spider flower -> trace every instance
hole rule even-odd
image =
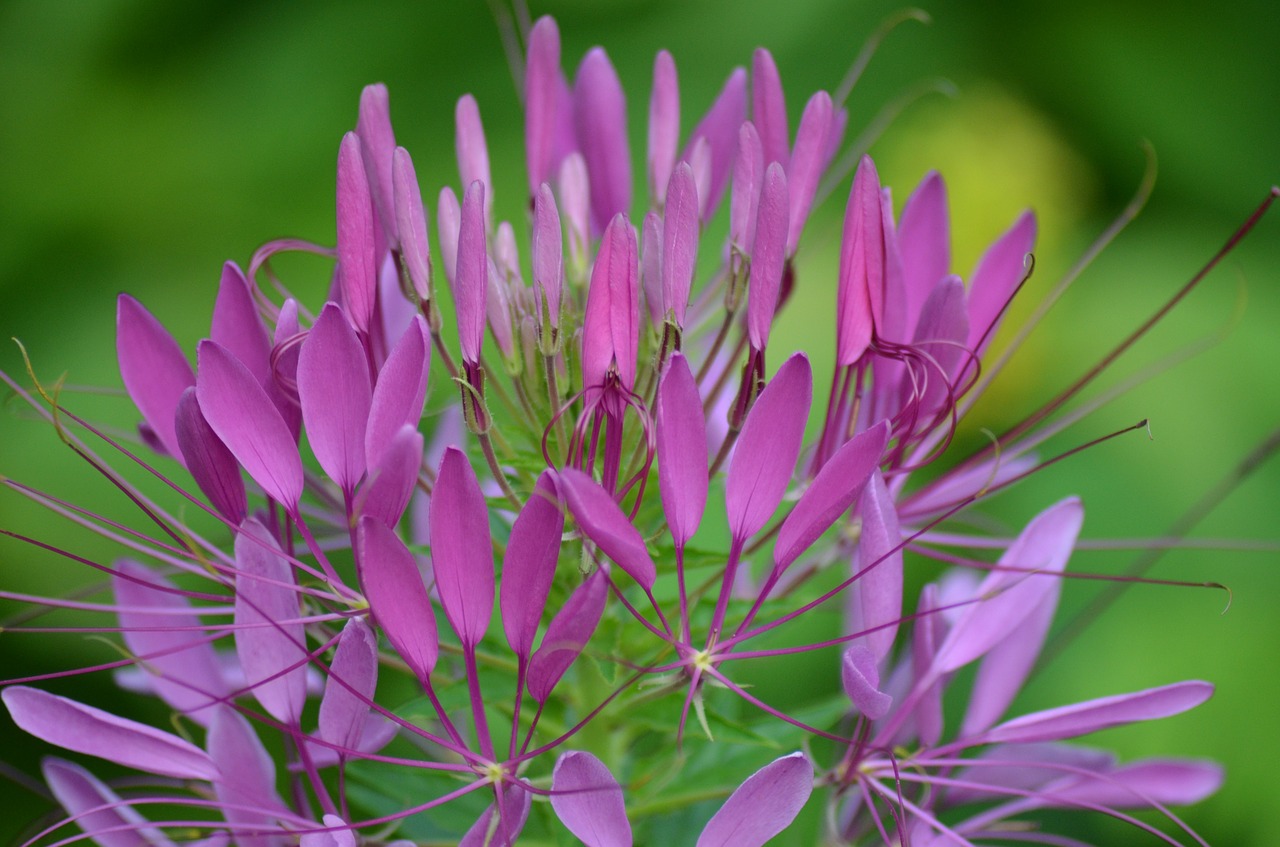
[[[121,294],[116,319],[120,377],[141,421],[132,441],[69,410],[55,390],[3,377],[136,512],[123,522],[7,477],[4,486],[120,546],[116,560],[99,563],[57,543],[6,533],[110,576],[110,602],[15,597],[37,606],[103,613],[124,657],[10,682],[2,698],[17,725],[50,744],[139,772],[114,786],[75,763],[47,759],[44,776],[67,817],[28,843],[68,843],[67,823],[105,847],[198,840],[207,845],[507,844],[572,835],[589,844],[673,843],[760,845],[788,830],[841,843],[972,844],[1013,830],[1044,843],[1075,843],[1027,828],[1025,813],[1047,807],[1087,808],[1130,820],[1125,809],[1195,802],[1218,787],[1214,764],[1165,758],[1120,765],[1105,753],[1061,743],[1101,728],[1178,714],[1209,697],[1208,683],[1186,682],[1004,719],[1045,644],[1083,512],[1072,498],[1039,515],[995,564],[938,552],[942,543],[991,548],[990,540],[957,531],[977,503],[1044,465],[1034,452],[1066,423],[1051,418],[1097,371],[987,449],[952,457],[952,439],[1002,364],[987,367],[992,338],[1029,272],[1037,223],[1028,212],[990,246],[966,283],[951,271],[945,183],[930,173],[897,214],[870,156],[861,155],[847,195],[838,267],[824,270],[796,262],[821,187],[834,185],[849,118],[840,96],[813,92],[791,137],[781,70],[765,49],[731,72],[711,104],[682,102],[675,57],[655,58],[643,168],[632,164],[625,86],[602,47],[566,74],[556,22],[543,17],[526,32],[523,82],[529,236],[502,215],[488,147],[476,99],[464,94],[455,110],[458,183],[439,186],[434,245],[411,153],[396,143],[385,86],[364,90],[354,130],[337,137],[335,248],[293,239],[264,244],[245,266],[223,266],[209,334],[188,352],[139,301]],[[774,322],[801,284],[830,291],[835,366],[829,390],[815,392],[815,364],[805,351],[778,351]],[[32,687],[66,673],[107,670],[133,695],[154,697],[173,714],[173,732]],[[753,692],[752,667],[808,651],[825,651],[829,673],[781,705]],[[324,303],[293,296],[269,263],[290,250],[334,260]],[[977,665],[964,718],[947,732],[942,697],[967,665]],[[927,556],[957,565],[904,608],[908,571]],[[434,283],[438,265],[452,294],[453,320]],[[765,763],[761,748],[802,750]]]

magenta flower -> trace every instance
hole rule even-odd
[[[505,219],[478,102],[467,93],[455,105],[456,185],[427,186],[437,203],[433,239],[417,171],[393,132],[387,88],[371,84],[361,95],[355,129],[337,138],[335,248],[281,239],[222,269],[208,338],[181,345],[140,302],[121,294],[116,315],[120,378],[140,420],[135,444],[64,407],[56,391],[4,381],[120,492],[132,518],[106,517],[7,477],[3,485],[119,546],[113,562],[85,559],[65,543],[6,533],[107,574],[110,602],[2,595],[37,607],[83,609],[106,617],[84,629],[116,639],[109,662],[6,682],[2,700],[18,727],[52,745],[138,772],[108,783],[76,763],[47,759],[43,776],[66,816],[27,843],[246,845],[250,847],[542,843],[760,845],[788,831],[795,843],[979,844],[1001,839],[1072,845],[1026,813],[1058,807],[1107,813],[1170,843],[1199,838],[1168,808],[1208,797],[1222,780],[1216,764],[1163,757],[1119,765],[1109,753],[1063,743],[1105,728],[1177,715],[1206,701],[1213,687],[1195,680],[1006,718],[1046,645],[1084,515],[1074,497],[1041,512],[1014,541],[983,533],[975,504],[1053,462],[1033,453],[1066,425],[1050,417],[1101,372],[1098,368],[989,447],[956,456],[952,439],[1004,361],[989,362],[991,340],[1028,273],[1037,224],[1028,212],[990,247],[966,282],[952,272],[945,184],[930,173],[898,215],[870,157],[855,150],[837,268],[797,266],[807,224],[847,143],[844,94],[811,93],[792,138],[781,71],[764,48],[732,72],[702,114],[683,113],[675,59],[663,51],[654,59],[642,180],[632,159],[625,84],[599,46],[566,75],[556,22],[544,17],[523,33],[527,229]],[[33,686],[68,673],[103,671],[172,712],[173,727],[158,728]],[[778,351],[774,324],[798,284],[831,291],[831,318],[804,331],[827,333],[836,354],[831,384],[806,351]],[[300,298],[267,265],[286,250],[334,259],[325,298]],[[823,680],[788,679],[786,702],[752,682],[810,651],[826,657]],[[914,612],[903,601],[924,558],[953,566],[925,586]],[[442,267],[454,314],[437,295],[433,268]],[[1177,837],[1127,810],[1155,809]],[[958,720],[945,711],[967,688],[968,707]]]

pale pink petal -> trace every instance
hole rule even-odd
[[[804,754],[797,752],[773,761],[749,777],[727,800],[710,820],[697,841],[697,847],[759,847],[786,829],[800,812],[812,793],[814,774],[813,765]]]
[[[120,796],[82,767],[64,760],[48,756],[41,763],[43,775],[56,800],[75,821],[76,825],[101,847],[173,847],[173,843],[158,829],[152,826],[133,806],[123,805]]]
[[[535,204],[531,251],[534,283],[546,304],[546,320],[551,327],[558,329],[560,322],[562,293],[564,286],[563,239],[560,219],[553,193],[549,185],[542,183],[537,190]]]
[[[705,138],[710,151],[711,172],[708,191],[700,193],[704,220],[713,216],[725,189],[735,157],[739,128],[746,117],[747,73],[743,68],[735,68],[710,108],[694,129],[682,154],[682,158],[690,160],[694,149],[700,140]]]
[[[631,828],[627,818],[622,790],[604,763],[590,753],[582,751],[568,751],[558,758],[553,771],[551,803],[556,815],[564,826],[588,847],[630,847],[632,840]]]
[[[446,280],[457,297],[457,264],[461,226],[461,207],[456,195],[450,187],[446,186],[440,190],[438,198],[437,224],[439,244]]]
[[[981,736],[986,743],[1019,743],[1051,741],[1075,737],[1117,726],[1176,715],[1202,704],[1213,694],[1214,687],[1207,682],[1188,681],[1126,694],[1101,698],[1025,715],[996,726]]]
[[[751,82],[752,92],[752,120],[760,135],[765,164],[777,162],[786,170],[790,161],[790,137],[784,92],[777,67],[771,53],[763,48],[757,48],[753,55]]]
[[[560,66],[560,40],[555,20],[549,16],[542,16],[532,27],[528,38],[525,80],[525,137],[530,196],[536,195],[540,185],[553,179],[557,165],[556,156],[556,138],[559,121],[557,111],[562,76]]]
[[[650,322],[655,331],[661,332],[665,318],[662,285],[662,236],[663,224],[660,214],[651,210],[645,214],[642,228],[641,255],[641,285]]]
[[[210,726],[206,742],[210,756],[218,766],[221,776],[214,786],[217,799],[223,805],[223,815],[232,828],[252,831],[276,828],[278,815],[285,807],[275,789],[275,764],[251,726],[234,708],[225,705],[218,708]],[[283,834],[252,836],[241,832],[236,835],[236,843],[245,847],[281,847],[284,843]]]
[[[360,138],[362,158],[377,217],[389,245],[395,248],[400,243],[394,206],[393,169],[393,156],[396,144],[389,111],[389,98],[386,86],[380,82],[365,86],[361,93],[358,118],[355,133]]]
[[[329,831],[303,833],[299,838],[299,847],[357,847],[357,838],[355,832],[349,828],[343,819],[335,815],[323,815],[322,824]]]
[[[860,714],[871,720],[877,720],[887,714],[892,705],[893,698],[879,689],[880,682],[877,656],[866,645],[857,643],[843,653],[842,664],[842,680],[844,691]]]
[[[361,617],[351,617],[343,628],[331,663],[318,713],[318,734],[324,740],[335,745],[352,749],[358,749],[370,711],[368,703],[374,696],[378,674],[378,648],[376,635]]]
[[[488,215],[492,215],[492,186],[487,145],[477,103],[472,95],[466,94],[458,100],[455,111],[455,146],[461,183],[465,187],[477,181],[485,187],[484,207]]]
[[[653,73],[653,84],[649,108],[648,139],[648,169],[649,189],[654,205],[660,207],[664,204],[669,180],[676,161],[680,126],[680,105],[677,73],[674,60],[668,51],[660,50],[655,57]]]
[[[393,153],[392,186],[394,201],[394,213],[402,258],[417,297],[424,301],[431,299],[432,279],[427,213],[423,204],[420,188],[412,160],[407,150],[398,146]]]
[[[903,554],[899,524],[892,498],[880,474],[873,473],[863,492],[858,511],[862,526],[855,564],[856,573],[865,571],[855,582],[856,590],[851,598],[852,612],[850,624],[854,631],[870,630],[864,640],[878,661],[887,656],[895,639],[902,612],[903,582]]]
[[[1198,803],[1215,793],[1221,787],[1224,777],[1223,767],[1215,762],[1195,760],[1149,759],[1105,771],[1096,778],[1072,777],[1044,789],[1051,805],[1073,807],[1085,804],[1104,806],[1115,809],[1151,807],[1155,804],[1180,806]]]
[[[830,95],[823,91],[817,91],[807,104],[798,127],[795,146],[787,172],[788,183],[790,187],[790,223],[786,245],[787,255],[794,255],[801,234],[810,212],[827,160],[827,150],[833,122],[833,108]]]
[[[236,566],[235,631],[236,651],[252,694],[273,717],[282,722],[297,726],[306,698],[307,645],[304,625],[298,620],[300,613],[293,571],[270,532],[253,517],[243,522],[235,541]]]
[[[603,48],[595,47],[585,55],[577,71],[573,90],[574,118],[578,147],[585,161],[590,182],[591,216],[593,232],[602,232],[615,215],[629,213],[631,203],[632,179],[627,127],[626,99],[614,68]]]

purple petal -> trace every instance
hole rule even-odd
[[[337,196],[337,239],[338,273],[343,303],[356,327],[362,332],[368,332],[373,315],[377,278],[377,261],[374,228],[374,210],[359,137],[353,132],[348,132],[342,139],[338,159]]]
[[[673,314],[677,325],[683,328],[697,259],[699,231],[699,200],[692,170],[686,161],[678,164],[672,174],[667,190],[664,218],[661,272],[662,272],[663,309],[665,313]]]
[[[871,158],[864,156],[856,172],[846,211],[839,269],[837,300],[837,364],[843,367],[855,363],[863,354],[871,340],[875,323],[872,308],[872,289],[882,289],[885,259],[879,179]]]
[[[218,778],[218,769],[206,753],[183,739],[147,725],[113,715],[90,706],[26,686],[8,686],[0,694],[14,722],[19,728],[46,742],[66,749],[109,760],[119,765],[175,778],[211,781]]]
[[[557,108],[561,81],[559,33],[554,19],[543,15],[534,25],[528,37],[525,82],[525,103],[526,107],[525,136],[530,196],[536,195],[541,184],[553,178],[557,164],[555,159],[557,127],[559,123]]]
[[[656,567],[639,532],[608,493],[592,479],[581,471],[566,467],[557,473],[557,486],[570,511],[586,536],[648,592],[656,578]]]
[[[642,232],[641,251],[641,285],[651,326],[660,333],[665,319],[662,286],[662,237],[663,222],[658,212],[650,210],[644,217]]]
[[[787,173],[790,190],[790,223],[786,246],[787,255],[794,255],[802,231],[810,212],[822,174],[826,167],[828,145],[833,123],[833,108],[830,95],[823,91],[818,91],[808,101],[798,128],[795,147]]]
[[[232,354],[214,342],[207,340],[200,342],[197,352],[198,365],[197,396],[201,410],[209,425],[240,463],[271,498],[281,503],[293,513],[297,509],[303,486],[302,466],[296,443],[275,405],[254,377]]]
[[[1016,792],[1037,792],[1048,784],[1071,786],[1080,778],[1093,779],[1095,775],[1115,769],[1115,756],[1111,752],[1072,744],[1030,744],[996,745],[983,749],[975,759],[982,763],[961,771],[963,781],[969,785],[953,787],[948,793],[949,802],[960,804],[990,800],[1009,795],[1011,788]],[[1086,776],[1062,776],[1074,772],[1091,772]]]
[[[374,518],[364,517],[358,523],[356,552],[362,585],[376,622],[383,630],[396,651],[415,673],[422,684],[427,686],[438,655],[438,636],[431,602],[414,557],[395,533]]]
[[[967,606],[939,649],[937,659],[939,672],[953,671],[983,655],[1010,636],[1037,607],[1046,594],[1055,591],[1083,522],[1083,509],[1078,499],[1069,498],[1049,508],[1033,519],[1000,559],[998,565],[1018,569],[1007,571],[996,570],[988,575],[976,591],[978,601]]]
[[[581,751],[569,751],[558,757],[553,773],[551,804],[561,823],[588,847],[631,847],[632,835],[621,788],[604,763],[590,753]]]
[[[528,689],[531,696],[540,703],[545,702],[560,679],[576,659],[597,628],[608,594],[608,581],[603,570],[597,570],[581,585],[576,589],[550,623],[537,651],[533,655],[528,668]]]
[[[553,194],[548,184],[544,183],[537,188],[534,215],[534,223],[531,246],[534,283],[546,303],[548,324],[558,329],[560,321],[561,299],[564,286],[563,239],[560,219]]]
[[[65,760],[49,757],[42,761],[42,772],[55,798],[75,821],[76,825],[101,847],[173,847],[173,842],[166,837],[131,806],[123,805],[121,797],[82,767]]]
[[[968,336],[968,302],[963,284],[958,276],[950,275],[941,278],[930,294],[918,316],[914,344],[932,356],[941,371],[930,367],[927,386],[920,405],[928,413],[939,409],[947,400],[948,384],[957,374],[959,364],[968,358],[963,348]],[[903,377],[903,394],[908,391],[907,376]]]
[[[280,722],[297,725],[306,697],[306,637],[303,623],[299,622],[299,602],[293,572],[270,532],[255,519],[251,518],[243,523],[235,541],[235,555],[237,568],[235,609],[236,651],[244,671],[247,685],[264,708]]]
[[[455,288],[459,340],[464,361],[471,363],[478,363],[483,342],[486,317],[488,284],[488,263],[486,239],[485,185],[479,182],[468,183],[463,201],[457,245]]]
[[[412,426],[407,424],[402,427],[382,454],[377,465],[370,466],[369,475],[360,492],[359,515],[375,518],[390,528],[395,528],[403,514],[417,485],[422,463],[424,437]]]
[[[989,247],[975,267],[970,286],[970,333],[968,346],[976,350],[985,334],[989,343],[988,331],[998,319],[1025,274],[1024,257],[1033,250],[1038,226],[1033,212],[1027,211],[1022,214],[1000,238]]]
[[[580,267],[585,265],[589,248],[591,224],[590,187],[586,163],[580,153],[574,152],[564,158],[557,180],[557,189],[559,193],[560,208],[567,223],[567,235],[571,264]]]
[[[389,96],[385,85],[378,83],[365,86],[361,94],[356,131],[361,143],[361,152],[367,180],[377,217],[390,245],[396,246],[400,243],[394,206],[393,159],[396,144],[389,111]]]
[[[877,720],[887,714],[892,705],[893,698],[879,689],[878,657],[864,644],[854,644],[844,654],[842,660],[842,679],[844,690],[857,710],[869,720]]]
[[[631,205],[632,180],[627,129],[626,99],[614,68],[603,48],[595,47],[585,55],[577,71],[573,90],[574,117],[578,147],[585,161],[590,182],[592,231],[602,232],[615,215],[628,213]]]
[[[456,132],[455,145],[462,186],[469,186],[474,182],[479,182],[486,188],[484,207],[488,214],[492,214],[491,181],[488,151],[478,106],[473,96],[467,93],[458,100],[455,111]]]
[[[897,233],[903,264],[908,321],[906,328],[910,330],[915,327],[924,303],[950,268],[950,232],[945,183],[937,171],[931,171],[922,180],[907,200],[903,208]]]
[[[765,167],[760,138],[756,129],[750,122],[744,122],[739,130],[738,143],[734,165],[730,212],[730,241],[747,254],[751,254],[757,224],[758,204]]]
[[[461,207],[453,190],[446,186],[441,189],[438,200],[437,224],[440,249],[447,281],[456,295],[457,287],[457,263],[461,223]]]
[[[122,560],[115,565],[119,575],[113,578],[112,585],[125,644],[131,653],[144,659],[138,664],[149,675],[156,694],[173,708],[201,724],[207,724],[211,716],[210,705],[231,693],[224,683],[213,647],[207,641],[198,616],[185,610],[191,608],[186,598],[168,581],[142,565],[128,560]]]
[[[367,358],[359,339],[339,306],[328,302],[303,343],[298,368],[298,386],[304,422],[312,450],[322,469],[349,495],[366,470],[365,433],[368,426],[372,396]]]
[[[802,753],[797,752],[773,761],[749,777],[727,800],[710,820],[697,841],[697,847],[759,847],[788,827],[803,808],[813,790],[814,766]]]
[[[887,422],[882,423],[857,435],[843,445],[823,467],[781,526],[774,548],[774,571],[780,573],[805,551],[851,507],[878,466],[888,440],[889,430]]]
[[[1191,805],[1200,802],[1215,793],[1221,786],[1224,776],[1223,768],[1215,762],[1193,760],[1149,759],[1106,771],[1093,778],[1083,776],[1070,778],[1065,783],[1048,787],[1045,792],[1052,805],[1075,806],[1090,804],[1114,808],[1145,808],[1155,805]]]
[[[937,586],[931,583],[923,587],[917,607],[917,616],[913,631],[911,660],[913,673],[917,682],[929,676],[936,657],[938,648],[945,638],[946,622],[942,614],[936,611],[942,604],[939,598]],[[943,704],[944,680],[939,679],[927,685],[917,702],[913,715],[919,739],[925,746],[937,745],[943,730]]]
[[[765,163],[778,162],[785,171],[790,163],[790,138],[784,91],[775,62],[769,51],[763,48],[756,48],[753,57],[751,82],[752,90],[752,121],[759,131]]]
[[[270,381],[270,343],[243,273],[234,262],[229,261],[224,264],[218,293],[213,312],[210,338],[227,349],[266,387]]]
[[[354,830],[350,829],[342,818],[335,815],[325,814],[322,820],[323,825],[328,831],[303,833],[299,838],[298,847],[357,847],[357,838]]]
[[[508,847],[515,844],[527,820],[532,804],[532,794],[512,783],[504,783],[500,789],[501,793],[502,812],[495,818],[497,803],[490,804],[459,842],[459,847]]]
[[[899,524],[892,498],[879,473],[873,473],[864,490],[859,510],[862,526],[858,547],[856,565],[858,572],[868,569],[854,584],[857,590],[851,596],[852,612],[850,625],[855,631],[870,630],[864,640],[879,661],[887,656],[895,639],[902,610],[903,576],[903,556]]]
[[[1214,688],[1211,684],[1199,681],[1187,681],[1121,695],[1106,697],[1025,715],[999,725],[985,733],[983,740],[990,743],[1019,743],[1051,741],[1075,737],[1117,726],[1176,715],[1202,704],[1212,695]]]
[[[275,764],[251,726],[234,708],[225,705],[218,708],[209,729],[207,744],[210,756],[217,765],[222,778],[213,785],[219,803],[224,804],[223,815],[232,828],[254,831],[275,828],[278,816],[285,808],[275,789]],[[282,836],[253,836],[237,833],[236,842],[244,847],[278,847],[284,843]]]
[[[689,154],[686,159],[691,169],[699,203],[699,216],[705,218],[708,214],[712,173],[712,152],[709,141],[705,136],[695,141]]]
[[[177,438],[183,460],[200,490],[207,496],[215,509],[231,523],[238,524],[244,519],[247,509],[246,493],[238,462],[208,424],[200,409],[195,387],[191,386],[184,391],[178,404],[175,418]]]
[[[519,658],[528,659],[555,573],[560,549],[564,522],[551,471],[544,471],[538,480],[533,491],[513,524],[504,557],[500,590],[500,606],[504,631],[509,644]]]
[[[787,360],[759,396],[744,424],[730,463],[725,485],[726,505],[732,536],[739,541],[745,540],[764,526],[778,506],[790,481],[800,450],[810,406],[812,390],[810,366],[805,355],[797,353]]]
[[[419,315],[413,318],[408,329],[401,337],[382,366],[372,393],[366,428],[363,437],[364,451],[370,468],[380,462],[382,454],[404,425],[416,428],[422,414],[426,391],[430,359],[429,331],[423,318]]]
[[[787,252],[786,242],[788,229],[788,182],[782,166],[776,162],[770,164],[765,173],[758,205],[756,229],[752,244],[752,257],[749,276],[747,324],[751,347],[759,352],[765,350],[777,305]]]
[[[705,422],[696,381],[684,356],[677,351],[672,356],[660,384],[657,397],[657,443],[660,489],[664,512],[675,545],[681,549],[697,530],[703,515],[708,491],[708,453]]]
[[[465,646],[474,647],[483,637],[491,619],[495,590],[494,563],[487,508],[478,480],[465,454],[455,447],[449,447],[441,462],[431,500],[431,552],[436,584],[447,618]]]
[[[618,215],[610,222],[601,242],[591,276],[583,322],[582,358],[583,364],[583,385],[587,387],[602,387],[610,370],[614,368],[623,386],[629,390],[635,382],[639,332],[638,258],[635,232],[624,215]]]
[[[691,134],[682,155],[684,159],[691,159],[693,151],[699,140],[705,138],[710,149],[711,171],[709,189],[702,198],[704,220],[713,216],[726,186],[735,155],[739,129],[746,117],[746,100],[747,72],[742,68],[736,68],[731,73],[715,101]]]
[[[411,282],[418,298],[424,301],[431,299],[432,279],[427,216],[413,163],[407,150],[398,146],[393,153],[392,184],[394,204],[394,213],[401,254]]]
[[[340,635],[326,681],[325,689],[318,712],[318,730],[320,738],[332,744],[352,749],[358,749],[370,711],[368,703],[374,696],[378,673],[378,658],[377,639],[370,627],[359,617],[349,618]]]
[[[295,443],[299,440],[301,431],[301,414],[296,395],[296,374],[301,345],[295,344],[281,351],[275,360],[272,387],[268,392]],[[290,339],[302,332],[298,320],[298,305],[296,300],[288,298],[281,305],[273,338],[273,344],[278,348]]]
[[[117,350],[120,373],[126,389],[145,421],[171,456],[180,457],[181,453],[175,429],[174,417],[179,400],[186,388],[196,383],[190,366],[177,343],[158,321],[138,301],[126,294],[121,294],[117,301]]]
[[[668,183],[675,164],[679,138],[680,106],[677,73],[674,60],[668,51],[660,50],[655,57],[653,73],[653,84],[649,108],[648,139],[648,167],[649,191],[655,205],[661,207],[665,201]]]
[[[511,360],[514,353],[514,347],[512,317],[512,305],[508,286],[498,269],[497,264],[490,256],[486,261],[487,294],[486,301],[486,316],[496,344],[505,358]]]

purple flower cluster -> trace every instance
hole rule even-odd
[[[118,543],[122,558],[93,566],[111,576],[112,602],[28,601],[107,612],[127,658],[104,664],[127,690],[159,699],[175,716],[176,734],[19,683],[2,690],[12,720],[45,742],[150,775],[113,787],[72,761],[46,759],[43,776],[67,815],[26,843],[300,846],[563,843],[565,830],[590,845],[667,844],[760,845],[792,826],[832,844],[1080,843],[1039,829],[1038,809],[1103,811],[1172,844],[1182,842],[1125,810],[1155,809],[1199,844],[1168,807],[1196,802],[1218,789],[1221,769],[1209,762],[1169,759],[1121,763],[1104,751],[1063,743],[1103,728],[1175,715],[1207,700],[1212,686],[1190,681],[1006,718],[1046,641],[1084,510],[1069,497],[1034,518],[994,565],[968,558],[907,598],[904,551],[949,561],[934,545],[966,540],[940,527],[1045,464],[1033,452],[1061,425],[1033,417],[991,447],[953,460],[951,436],[991,380],[984,353],[1030,269],[1037,223],[1025,213],[987,251],[965,284],[951,269],[946,187],[937,173],[925,177],[897,216],[870,157],[856,155],[836,274],[798,281],[796,255],[820,189],[836,183],[849,113],[825,91],[808,99],[793,138],[778,69],[765,49],[732,75],[686,137],[674,58],[657,55],[649,104],[643,218],[636,211],[625,92],[604,50],[591,49],[571,80],[562,69],[557,24],[545,17],[527,33],[524,84],[528,206],[527,265],[513,223],[497,220],[480,107],[469,94],[457,101],[456,146],[462,192],[439,190],[434,238],[410,154],[396,144],[385,87],[369,85],[337,156],[336,248],[280,240],[223,269],[209,336],[188,354],[138,301],[121,294],[116,321],[120,372],[153,459],[67,410],[38,383],[38,397],[4,378],[136,507],[143,529],[121,524],[9,479],[7,487]],[[815,406],[812,364],[802,351],[767,366],[772,323],[799,283],[829,287],[834,308],[835,368],[826,398]],[[812,650],[829,657],[829,679],[797,682],[799,706],[771,704],[751,691],[739,668]],[[300,303],[271,271],[272,255],[301,250],[336,260],[326,303]],[[777,641],[814,612],[838,612],[840,631],[786,647]],[[161,498],[100,457],[93,444],[169,485]]]

